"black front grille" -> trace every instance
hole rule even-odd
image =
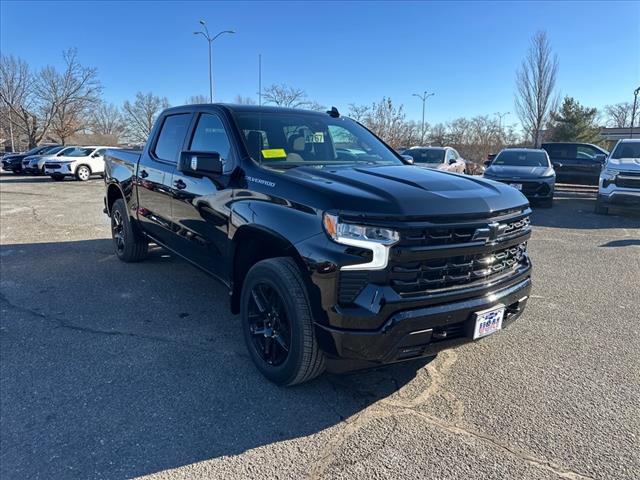
[[[441,246],[454,245],[471,242],[477,239],[476,233],[478,229],[487,225],[486,222],[469,226],[461,227],[445,227],[441,228],[437,227],[422,228],[400,231],[400,246]],[[505,221],[495,222],[500,226],[499,235],[495,240],[500,241],[516,236],[529,230],[530,226],[530,221],[528,216],[523,216],[516,219],[510,219]]]
[[[496,247],[495,251],[489,252],[438,258],[432,258],[399,264],[392,264],[390,274],[390,285],[400,294],[406,294],[422,292],[431,292],[479,283],[485,283],[513,272],[526,263],[526,242],[505,248]]]
[[[636,176],[628,175],[625,171],[625,175],[618,175],[615,180],[616,186],[623,188],[640,188],[640,176]]]
[[[340,273],[340,277],[338,291],[338,302],[343,305],[352,303],[367,284],[369,280],[369,271],[344,271]]]
[[[522,182],[522,193],[526,195],[546,195],[550,193],[550,188],[548,184],[543,182]]]
[[[61,167],[61,165],[56,163],[45,163],[45,168],[54,169],[60,169]]]

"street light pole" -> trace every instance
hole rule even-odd
[[[425,126],[425,104],[428,97],[436,95],[434,94],[436,93],[429,93],[425,90],[422,95],[414,93],[412,96],[416,96],[422,100],[422,113],[421,136],[421,146],[425,145],[424,144]]]
[[[636,110],[637,106],[637,98],[640,93],[640,87],[639,87],[634,90],[634,101],[633,105],[631,118],[630,133],[630,138],[633,138],[633,131],[635,119]]]
[[[499,119],[499,131],[500,137],[502,137],[502,118],[510,114],[512,112],[507,112],[503,113],[499,112],[494,113]],[[502,141],[502,138],[500,138],[501,139]]]
[[[212,63],[212,43],[221,35],[226,33],[230,34],[234,34],[236,32],[232,30],[227,30],[219,32],[215,36],[211,37],[209,33],[208,29],[204,20],[200,20],[199,22],[202,26],[204,28],[204,32],[200,31],[193,32],[194,35],[201,35],[207,40],[208,44],[209,75],[209,80],[210,102],[213,103],[213,86]]]

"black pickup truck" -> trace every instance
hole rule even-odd
[[[207,104],[170,108],[160,115],[143,151],[108,150],[105,156],[106,178],[105,212],[110,216],[115,252],[123,262],[141,261],[147,253],[149,241],[166,248],[217,278],[229,289],[231,311],[240,314],[244,338],[254,363],[265,376],[276,383],[290,385],[307,381],[325,370],[344,371],[417,358],[494,333],[514,321],[523,312],[531,287],[531,266],[527,251],[530,209],[527,200],[515,189],[490,180],[415,167],[359,123],[341,116],[335,108],[326,113],[270,107]]]

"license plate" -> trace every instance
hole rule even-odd
[[[522,190],[522,184],[518,183],[511,183],[510,186],[517,189],[518,190]]]
[[[484,337],[501,330],[505,310],[504,306],[499,306],[499,307],[475,313],[476,317],[473,339],[476,339]]]

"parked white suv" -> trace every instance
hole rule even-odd
[[[595,209],[596,213],[604,214],[608,213],[609,206],[631,206],[640,209],[640,139],[623,139],[618,142],[604,165],[599,178],[598,196]]]
[[[62,180],[68,176],[72,176],[81,181],[87,181],[93,175],[102,175],[104,172],[104,161],[103,156],[107,148],[114,148],[105,146],[77,146],[75,147],[69,147],[63,150],[56,155],[45,158],[44,166],[45,174],[58,181]]]

